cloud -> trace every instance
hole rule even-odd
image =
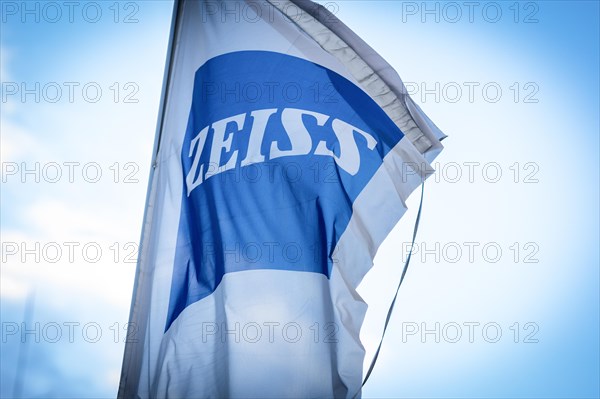
[[[16,301],[24,300],[31,291],[31,286],[22,280],[16,279],[9,275],[3,275],[0,281],[0,297],[4,299],[13,300],[18,300]]]

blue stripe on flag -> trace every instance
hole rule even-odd
[[[352,215],[352,204],[381,164],[384,157],[403,137],[401,131],[377,104],[355,84],[329,69],[302,59],[274,52],[244,51],[214,57],[197,70],[195,77],[191,111],[181,153],[184,187],[166,330],[187,306],[212,294],[226,273],[259,269],[269,269],[321,273],[329,278],[335,257],[334,250]],[[248,287],[249,292],[263,287]]]

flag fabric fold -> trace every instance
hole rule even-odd
[[[367,306],[355,290],[372,265],[376,250],[406,210],[405,199],[433,172],[429,163],[441,150],[442,133],[408,96],[400,78],[385,61],[331,13],[310,1],[180,1],[176,2],[170,63],[148,196],[130,318],[134,331],[125,349],[119,397],[360,397],[365,350],[358,337]]]

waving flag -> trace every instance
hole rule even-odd
[[[355,290],[371,266],[377,248],[405,211],[405,199],[432,171],[428,163],[440,152],[443,135],[407,95],[399,77],[385,61],[333,15],[311,1],[178,1],[175,6],[172,39],[148,198],[130,320],[134,333],[126,346],[119,397],[353,397],[360,396],[364,350],[358,336],[367,306]]]

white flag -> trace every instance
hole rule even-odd
[[[326,9],[309,1],[183,1],[176,2],[172,46],[158,133],[156,155],[150,183],[130,320],[134,332],[126,346],[119,397],[277,397],[359,397],[363,375],[364,348],[358,336],[367,307],[355,290],[371,266],[378,247],[406,210],[405,199],[432,171],[428,163],[440,152],[442,134],[407,95],[401,80],[391,66]]]

